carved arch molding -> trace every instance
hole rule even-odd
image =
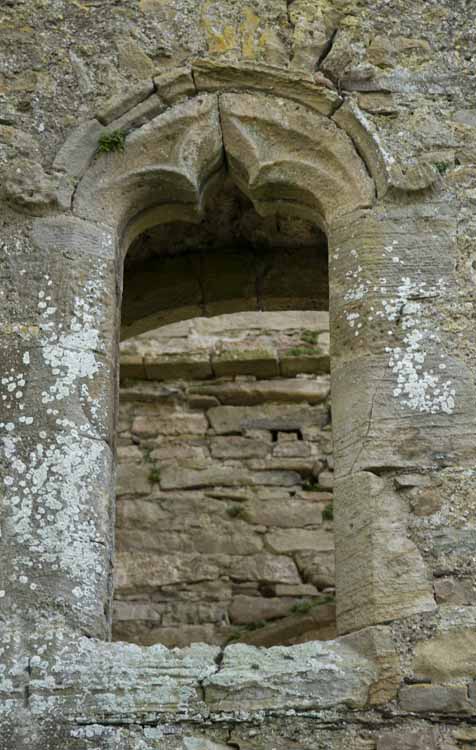
[[[452,285],[452,251],[445,228],[452,219],[433,208],[432,170],[399,176],[357,107],[312,79],[261,66],[216,64],[202,61],[192,69],[179,69],[129,93],[73,132],[53,164],[63,176],[60,209],[30,221],[27,240],[35,284],[32,299],[24,301],[29,327],[13,328],[5,343],[16,393],[28,381],[25,396],[3,403],[0,427],[8,473],[5,488],[9,497],[3,555],[10,571],[5,591],[4,650],[6,668],[1,709],[3,730],[16,747],[91,747],[112,747],[122,730],[117,725],[149,727],[149,734],[126,734],[131,748],[157,747],[168,725],[180,734],[192,723],[220,721],[225,715],[276,716],[342,707],[363,708],[382,699],[377,686],[384,667],[370,657],[377,639],[392,654],[389,630],[381,624],[436,607],[422,553],[408,536],[405,510],[393,483],[383,473],[426,469],[435,450],[466,458],[474,440],[455,413],[455,401],[470,392],[470,377],[462,365],[429,341],[424,368],[415,369],[398,328],[397,312],[417,289],[410,278],[415,244],[428,273],[424,283],[437,295],[442,291],[439,278]],[[123,256],[134,239],[149,228],[175,220],[197,222],[225,171],[263,217],[277,212],[310,220],[325,230],[329,243],[336,494],[338,626],[342,636],[335,641],[257,652],[244,646],[216,647],[199,645],[180,651],[107,643],[111,586],[114,487],[113,444],[120,295]],[[96,155],[100,134],[120,128],[128,131],[124,152]],[[428,381],[425,368],[445,358],[445,381]],[[419,330],[434,326],[421,305]],[[414,192],[415,199],[401,203],[400,192]],[[466,425],[474,425],[474,409],[466,414]],[[24,726],[18,726],[18,712],[25,716]]]

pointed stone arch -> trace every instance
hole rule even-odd
[[[63,174],[62,212],[27,222],[29,256],[39,282],[36,330],[15,330],[19,343],[8,352],[13,369],[29,372],[29,399],[23,412],[12,410],[2,424],[10,463],[11,512],[6,531],[6,556],[15,563],[5,593],[15,633],[8,646],[13,659],[23,638],[29,653],[40,653],[31,682],[37,713],[44,711],[43,692],[48,694],[48,710],[60,726],[57,746],[79,726],[101,721],[132,724],[144,715],[151,724],[233,712],[238,716],[244,705],[257,718],[262,711],[288,713],[343,705],[359,708],[394,698],[399,678],[386,622],[436,608],[422,554],[408,537],[406,507],[386,471],[426,471],[440,455],[466,458],[473,449],[475,415],[468,369],[430,344],[424,356],[447,368],[444,381],[413,368],[411,347],[388,344],[389,330],[399,343],[398,319],[406,304],[424,332],[436,326],[413,301],[423,284],[401,276],[400,264],[411,268],[415,241],[427,267],[426,294],[439,295],[442,278],[451,280],[454,269],[447,229],[449,218],[423,194],[436,178],[429,168],[396,181],[391,162],[358,109],[312,79],[263,66],[202,63],[183,69],[116,102],[74,132],[56,157],[55,168]],[[332,354],[337,488],[338,619],[341,633],[363,632],[325,645],[314,644],[293,648],[291,656],[280,651],[255,655],[233,646],[223,656],[210,646],[170,655],[159,648],[141,649],[97,642],[107,636],[112,546],[114,405],[122,255],[131,241],[148,227],[178,217],[197,222],[214,182],[226,168],[262,215],[280,210],[312,218],[329,234],[331,261]],[[119,128],[127,130],[125,153],[96,155],[100,133]],[[416,191],[411,208],[385,199],[395,190]],[[11,702],[24,701],[18,682],[12,687]],[[164,674],[164,686],[149,683],[155,673]],[[455,410],[455,400],[468,405],[463,418]],[[387,249],[399,243],[398,264]],[[396,550],[395,535],[406,539]]]

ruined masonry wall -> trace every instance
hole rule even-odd
[[[183,647],[197,641],[220,645],[234,641],[269,646],[335,637],[333,512],[332,500],[333,470],[329,392],[328,315],[323,313],[267,313],[226,315],[167,327],[122,344],[116,521],[116,583],[113,613],[113,638],[148,645],[155,643]]]

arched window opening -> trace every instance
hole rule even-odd
[[[155,643],[181,647],[197,642],[220,644],[239,642],[270,646],[336,637],[332,485],[333,477],[329,359],[327,244],[324,234],[307,220],[283,215],[260,217],[249,200],[225,177],[198,224],[168,222],[148,230],[132,243],[125,260],[122,326],[120,403],[117,438],[118,470],[113,638],[148,645]]]

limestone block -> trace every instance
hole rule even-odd
[[[300,458],[290,458],[269,456],[263,459],[251,459],[248,463],[249,469],[260,471],[293,471],[305,476],[311,474],[314,461],[306,457]]]
[[[131,462],[137,463],[143,460],[143,455],[139,448],[135,445],[129,445],[125,446],[117,446],[117,457],[119,467],[122,462],[126,463]]]
[[[256,581],[272,583],[277,583],[300,584],[301,582],[295,563],[289,557],[265,553],[261,553],[256,555],[232,558],[230,570],[230,576],[233,580],[242,581]]]
[[[274,214],[281,205],[287,214],[293,209],[296,214],[314,221],[331,223],[336,216],[349,213],[359,207],[371,206],[374,200],[374,189],[363,164],[346,134],[331,121],[298,105],[291,105],[277,98],[271,99],[260,95],[224,94],[219,98],[224,142],[231,174],[235,182],[254,202],[256,208],[261,215]],[[337,162],[345,168],[337,171],[330,166]],[[268,145],[273,142],[273,153],[271,162]],[[301,146],[294,148],[294,141]]]
[[[233,487],[246,486],[291,486],[299,484],[301,480],[300,475],[292,471],[251,471],[229,467],[217,467],[213,466],[208,469],[195,470],[173,465],[167,465],[161,473],[160,484],[163,489],[197,488],[211,486],[229,486]]]
[[[248,430],[296,430],[313,425],[319,424],[323,414],[319,407],[301,406],[302,407],[283,404],[262,404],[258,409],[253,407],[223,406],[210,409],[207,414],[212,428],[217,434],[238,433]]]
[[[238,458],[240,459],[253,458],[257,456],[267,456],[270,450],[270,446],[268,442],[257,440],[250,438],[230,435],[225,437],[215,437],[210,439],[210,445],[211,455],[215,458]]]
[[[291,584],[277,584],[274,589],[276,597],[312,597],[319,596],[319,592],[317,591],[316,587],[311,584],[289,585]]]
[[[324,552],[315,549],[299,551],[294,553],[294,557],[302,578],[306,581],[313,584],[321,591],[328,589],[334,589],[335,585],[335,568],[334,557],[329,550]]]
[[[186,707],[194,715],[198,716],[207,711],[200,695],[199,681],[216,670],[215,660],[219,653],[218,647],[196,644],[181,651],[172,651],[161,645],[144,648],[125,643],[108,643],[80,638],[59,646],[51,655],[48,662],[45,658],[38,664],[33,665],[31,682],[32,710],[37,716],[44,714],[44,699],[42,693],[45,683],[54,686],[48,700],[48,715],[61,717],[61,722],[67,721],[73,727],[74,717],[86,716],[92,725],[100,724],[106,711],[109,722],[116,724],[127,717],[135,722],[139,715],[160,714],[169,715]]]
[[[18,209],[25,211],[34,215],[41,215],[48,212],[62,204],[69,208],[70,197],[72,192],[61,194],[60,181],[58,175],[50,175],[45,173],[41,164],[24,158],[17,158],[12,164],[1,171],[2,183],[2,192],[7,201]]]
[[[433,727],[428,727],[416,728],[405,726],[401,726],[394,730],[384,730],[377,736],[377,750],[434,750],[439,747],[437,729]]]
[[[225,63],[210,59],[195,61],[193,65],[194,77],[198,91],[223,91],[227,89],[266,92],[272,93],[276,96],[282,96],[304,104],[312,110],[325,115],[330,115],[341,99],[336,91],[317,85],[312,75],[301,72],[291,72],[271,66],[243,61],[239,63]]]
[[[302,402],[312,404],[322,403],[329,395],[330,387],[327,377],[313,380],[279,379],[280,380],[262,381],[258,380],[250,383],[233,382],[203,386],[190,391],[203,393],[215,396],[223,405],[253,405],[268,402]],[[251,374],[255,375],[259,374],[251,367]],[[216,372],[216,359],[214,359],[214,368]],[[257,361],[257,368],[260,369],[260,363]]]
[[[151,552],[143,552],[136,550],[133,556],[121,550],[116,556],[115,587],[119,593],[124,593],[136,591],[149,591],[162,586],[186,582],[194,582],[206,580],[216,580],[219,576],[219,570],[213,559],[201,554],[180,554],[158,555]],[[144,580],[144,571],[147,571],[147,576]]]
[[[104,126],[96,119],[92,119],[78,126],[69,136],[57,154],[53,163],[53,168],[59,171],[63,171],[74,180],[76,180],[83,176],[94,157],[97,151],[100,136],[105,130]]]
[[[324,490],[332,490],[334,486],[334,473],[329,471],[322,471],[318,473],[318,478],[319,486]]]
[[[285,597],[278,598],[268,597],[255,597],[242,595],[238,595],[233,598],[229,612],[232,623],[239,624],[248,624],[263,620],[270,620],[288,615],[292,607],[300,599]]]
[[[125,92],[122,91],[108,99],[96,112],[96,116],[101,124],[107,125],[121,116],[149,97],[154,92],[154,83],[150,80],[143,80],[136,84]]]
[[[359,472],[336,482],[334,508],[336,539],[336,566],[338,597],[338,628],[341,633],[415,613],[434,610],[435,606],[430,580],[419,551],[408,537],[407,528],[406,510],[400,495],[392,488],[385,485],[382,479],[368,472]]]
[[[455,605],[476,605],[476,594],[472,577],[463,578],[443,577],[435,580],[433,586],[436,601],[439,603]]]
[[[212,356],[212,365],[215,376],[219,377],[235,375],[254,375],[258,377],[276,377],[279,373],[276,351],[261,349],[260,350],[242,351],[229,351],[217,353]],[[259,401],[252,401],[252,403],[259,403]]]
[[[120,463],[117,470],[116,485],[116,492],[118,496],[129,494],[135,494],[140,495],[149,494],[151,490],[151,485],[148,478],[146,467],[139,465],[132,465],[129,463]]]
[[[420,713],[457,713],[476,714],[476,705],[469,701],[467,687],[459,685],[431,685],[408,685],[401,688],[399,692],[399,702],[404,711]]]
[[[245,631],[240,637],[239,642],[266,648],[284,644],[291,645],[313,641],[327,641],[335,639],[336,635],[335,620],[335,607],[331,605],[325,605],[315,602],[306,614],[290,614],[277,620],[263,624],[263,626],[249,632]]]
[[[239,644],[226,647],[220,671],[204,682],[206,701],[214,711],[229,711],[238,694],[242,710],[286,707],[288,710],[298,705],[316,709],[338,705],[342,703],[357,708],[365,705],[369,686],[375,674],[375,668],[369,661],[335,641],[325,644],[314,642],[288,648],[276,647],[265,650]]]
[[[347,643],[360,653],[372,660],[378,666],[378,677],[371,686],[369,692],[369,703],[373,705],[384,704],[396,697],[402,678],[399,653],[392,637],[391,629],[384,626],[375,626],[369,628],[365,628],[349,635],[339,638],[342,642]]]
[[[149,56],[147,55],[142,47],[131,34],[127,34],[116,39],[116,44],[118,51],[118,61],[119,67],[138,80],[150,79],[154,70],[154,64]]]
[[[352,100],[347,100],[333,116],[335,122],[348,133],[356,147],[359,154],[364,161],[375,183],[380,198],[386,193],[390,182],[389,171],[393,158],[382,149],[379,137],[373,124]]]
[[[193,96],[197,93],[192,75],[191,68],[184,66],[167,70],[154,78],[155,87],[160,97],[169,104],[174,103],[181,98]]]
[[[190,394],[188,397],[188,404],[191,409],[196,409],[206,411],[211,408],[219,405],[218,399],[214,397],[197,394]]]
[[[278,444],[273,447],[273,457],[280,458],[311,458],[311,444],[304,441],[300,441],[296,440],[291,442],[285,442],[279,441],[279,435],[278,438]]]
[[[165,411],[154,416],[139,416],[134,419],[132,425],[132,432],[141,437],[150,437],[156,435],[172,436],[183,435],[205,435],[208,429],[208,424],[204,415],[199,413],[190,413]]]
[[[83,215],[102,222],[107,215],[117,226],[137,216],[137,222],[129,225],[126,240],[129,245],[137,235],[166,218],[170,220],[176,217],[196,220],[200,211],[203,193],[223,159],[223,146],[220,131],[216,96],[202,96],[177,105],[172,109],[162,113],[127,137],[124,152],[102,154],[90,168],[78,188],[75,199],[75,208]]]
[[[274,552],[279,553],[287,553],[304,550],[325,551],[332,551],[334,548],[334,538],[333,534],[322,529],[315,530],[297,529],[288,528],[286,529],[280,529],[267,534],[265,538],[267,546]]]
[[[301,528],[307,526],[321,525],[322,519],[322,513],[319,505],[291,497],[284,497],[265,501],[253,498],[248,501],[244,507],[241,515],[248,523],[270,527],[293,528]]]
[[[166,106],[162,100],[156,95],[153,94],[126,112],[120,117],[112,121],[107,130],[120,130],[126,133],[134,129],[139,128],[165,111]]]
[[[299,374],[321,374],[330,372],[330,357],[326,354],[288,356],[284,353],[281,353],[279,359],[280,374],[284,377],[293,377]]]
[[[179,458],[181,461],[186,460],[202,462],[208,458],[209,454],[207,446],[203,445],[199,445],[187,444],[182,441],[168,442],[162,443],[150,453],[150,459],[160,464],[163,462],[176,462]]]
[[[209,356],[207,352],[190,352],[185,355],[165,354],[158,356],[151,356],[145,355],[144,360],[146,375],[149,380],[201,379],[205,379],[212,376],[212,369]]]
[[[468,623],[466,627],[455,618],[455,624],[447,630],[425,641],[421,641],[416,645],[413,669],[417,678],[432,680],[441,682],[461,678],[474,678],[476,674],[476,631],[473,624]],[[475,608],[467,607],[467,612],[473,612]],[[447,610],[451,618],[451,607]]]

